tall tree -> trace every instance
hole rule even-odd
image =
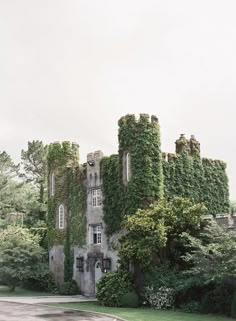
[[[236,232],[228,229],[217,224],[217,223],[213,221],[205,227],[204,232],[200,233],[200,238],[193,237],[186,233],[183,233],[183,237],[187,242],[189,250],[184,257],[187,262],[191,263],[191,267],[188,271],[190,275],[202,280],[206,284],[213,282],[219,283],[223,283],[228,280],[232,283],[236,284]]]
[[[47,153],[47,146],[43,145],[42,141],[34,140],[32,142],[28,142],[28,150],[21,150],[21,156],[24,172],[22,175],[26,180],[27,182],[31,182],[35,184],[39,191],[39,200],[42,204],[44,202],[46,186],[47,164],[47,159],[46,161]]]

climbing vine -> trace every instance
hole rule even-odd
[[[103,181],[103,202],[104,218],[107,228],[107,233],[111,234],[120,229],[120,224],[122,219],[125,214],[134,214],[138,208],[146,208],[154,201],[156,201],[163,197],[164,191],[163,179],[162,158],[160,144],[160,131],[158,121],[153,115],[150,122],[149,116],[145,114],[141,114],[139,119],[136,119],[134,115],[128,115],[120,119],[119,124],[119,155],[114,155],[109,158],[105,158],[101,163],[101,173]],[[125,157],[129,153],[130,157],[130,171],[131,173],[129,181],[125,178],[124,171],[126,170]]]
[[[119,120],[119,155],[113,155],[102,160],[101,165],[101,173],[103,181],[103,200],[104,220],[106,224],[107,234],[110,235],[120,229],[120,223],[125,214],[133,214],[139,209],[146,208],[151,204],[165,197],[167,201],[171,201],[176,196],[187,198],[196,203],[204,203],[210,214],[224,213],[229,211],[229,200],[228,179],[225,171],[226,167],[224,162],[205,159],[201,159],[200,152],[200,144],[193,135],[189,141],[182,135],[176,142],[176,154],[169,154],[161,153],[160,131],[158,120],[153,115],[150,122],[147,114],[141,114],[138,121],[134,115],[127,115]],[[131,177],[129,181],[125,181],[124,176],[124,172],[126,165],[124,157],[128,152],[130,155],[130,165]]]
[[[72,248],[75,244],[80,246],[84,244],[86,232],[86,217],[85,213],[86,209],[86,190],[83,183],[85,178],[85,169],[79,165],[79,159],[78,146],[75,144],[71,144],[68,142],[63,142],[62,144],[58,143],[51,144],[49,147],[48,156],[49,179],[48,180],[50,186],[50,174],[54,173],[55,181],[55,190],[54,195],[50,195],[50,187],[49,188],[47,225],[48,227],[48,239],[50,247],[57,244],[64,245],[64,272],[65,280],[70,279],[73,265],[73,256],[71,253]],[[60,204],[63,204],[65,209],[65,220],[66,224],[64,229],[58,229],[58,208]]]
[[[101,160],[100,164],[101,174],[103,181],[102,187],[103,193],[103,201],[104,221],[106,225],[106,234],[111,235],[119,229],[123,213],[123,191],[122,187],[120,183],[120,173],[119,160],[118,155],[111,155],[110,157],[106,157]]]
[[[177,196],[188,198],[196,203],[200,202],[205,204],[210,214],[228,213],[229,209],[229,201],[228,180],[226,172],[226,164],[221,161],[217,161],[206,159],[201,159],[199,154],[193,156],[184,151],[180,154],[176,155],[168,155],[168,159],[164,158],[163,161],[163,167],[165,178],[165,196],[167,200],[170,200]]]

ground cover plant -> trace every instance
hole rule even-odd
[[[101,306],[97,303],[65,303],[63,304],[51,304],[51,305],[59,307],[78,309],[81,310],[97,312],[109,314],[122,318],[128,321],[189,321],[229,321],[231,319],[223,316],[211,315],[206,315],[190,313],[186,313],[178,311],[170,310],[156,310],[140,308],[136,309],[132,308],[114,308]]]

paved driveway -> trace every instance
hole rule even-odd
[[[101,315],[98,315],[91,313],[62,309],[58,308],[41,306],[37,305],[6,302],[0,301],[0,321],[113,321],[117,319]]]

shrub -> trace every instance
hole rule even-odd
[[[236,292],[235,290],[233,297],[231,305],[231,316],[232,318],[236,318]]]
[[[55,284],[54,278],[52,274],[49,270],[47,265],[42,264],[40,268],[39,267],[37,272],[36,272],[34,277],[31,277],[24,281],[21,285],[24,288],[36,291],[43,291],[54,292],[56,289],[57,288]]]
[[[79,289],[77,283],[73,280],[71,281],[65,282],[60,285],[59,288],[59,294],[64,295],[74,295],[79,293]]]
[[[145,275],[145,285],[148,287],[153,287],[154,289],[158,289],[162,287],[172,288],[176,288],[179,285],[180,281],[180,275],[179,271],[175,268],[170,266],[170,265],[166,263],[150,268],[149,270]]]
[[[100,304],[106,306],[110,306],[117,307],[121,306],[121,300],[123,296],[127,293],[132,291],[133,290],[132,286],[131,277],[129,273],[121,271],[118,271],[114,272],[109,272],[105,274],[104,275],[99,281],[97,284],[97,292],[96,296]]]
[[[147,287],[145,288],[144,297],[150,306],[151,308],[158,309],[163,309],[172,308],[174,304],[174,290],[171,288],[162,287],[156,290],[152,287]]]
[[[121,306],[124,307],[134,308],[138,307],[139,303],[139,299],[137,293],[134,291],[130,291],[132,292],[129,292],[123,295],[123,297],[121,299]]]
[[[195,313],[200,312],[200,306],[199,302],[195,301],[191,301],[187,302],[183,304],[180,306],[183,311],[186,312],[191,313]]]
[[[201,305],[201,312],[204,313],[213,313],[224,314],[229,316],[231,312],[231,304],[233,300],[233,287],[234,286],[230,285],[223,284],[218,286],[214,289],[205,294],[205,295],[202,300]]]

